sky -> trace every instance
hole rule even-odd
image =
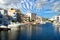
[[[45,18],[51,18],[53,16],[60,14],[60,0],[0,0],[0,8],[8,9],[9,8],[16,8],[21,10],[22,12],[22,13],[26,14],[28,12],[36,13],[38,15],[36,16],[41,16]]]

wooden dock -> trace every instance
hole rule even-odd
[[[4,31],[11,30],[10,28],[0,28],[0,31]]]

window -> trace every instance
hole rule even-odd
[[[0,11],[0,18],[4,17],[3,16]]]
[[[0,24],[2,24],[2,21],[0,19]]]
[[[12,7],[11,10],[14,10]]]

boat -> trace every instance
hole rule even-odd
[[[0,27],[0,31],[10,30],[10,28],[8,28],[8,26],[1,25]]]
[[[16,28],[21,25],[19,24],[21,23],[12,23],[14,24],[10,24],[9,23],[8,28]]]
[[[22,25],[26,25],[23,23],[12,23],[8,25],[8,28],[16,28]]]

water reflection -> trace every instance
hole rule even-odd
[[[1,31],[0,34],[0,39],[3,40],[8,40],[8,32],[6,31]]]
[[[37,25],[27,25],[21,26],[17,29],[19,30],[6,31],[1,31],[0,34],[0,40],[60,40],[59,36],[60,38],[60,35],[58,33],[60,32],[56,31],[54,26],[50,23],[45,23],[47,24]]]

